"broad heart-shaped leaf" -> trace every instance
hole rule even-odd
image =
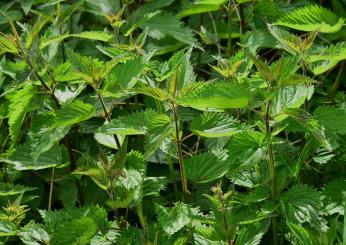
[[[346,134],[346,111],[342,109],[334,107],[326,106],[320,106],[313,113],[316,118],[323,127],[325,127],[328,132],[342,134]]]
[[[193,119],[190,124],[190,129],[193,133],[203,137],[210,137],[212,138],[217,137],[221,137],[230,136],[240,131],[241,127],[239,121],[225,113],[206,112],[201,115]]]
[[[84,103],[83,101],[77,100],[73,100],[75,101],[68,102],[62,106],[62,107],[56,114],[55,120],[53,126],[52,124],[52,128],[59,127],[69,126],[86,120],[90,118],[94,115],[95,111],[95,108],[90,104]]]
[[[150,123],[148,126],[146,141],[145,146],[145,153],[144,155],[146,159],[156,150],[160,147],[163,142],[172,134],[173,130],[173,128],[170,117],[166,115],[162,114],[161,114],[152,118]]]
[[[268,219],[267,221],[254,223],[247,225],[241,229],[240,233],[237,237],[236,242],[237,245],[259,245],[263,236],[267,231],[269,227],[270,223]]]
[[[27,144],[17,146],[6,158],[0,158],[1,161],[11,164],[13,164],[16,170],[36,170],[53,167],[62,164],[62,156],[63,146],[55,146],[51,148],[47,151],[43,153],[38,157],[37,161],[34,161],[30,145],[26,143]]]
[[[308,222],[318,230],[323,229],[318,212],[318,208],[320,207],[320,197],[319,193],[312,188],[308,186],[304,185],[294,185],[290,190],[285,193],[283,193],[281,197],[281,201],[283,209],[283,213],[287,221],[293,223],[297,224],[301,224],[305,222]]]
[[[293,237],[289,236],[289,239],[292,244],[311,245],[313,245],[312,240],[308,231],[300,224],[295,224],[290,222],[286,222],[287,225],[291,231]]]
[[[226,174],[229,168],[228,163],[215,154],[210,152],[206,152],[194,156],[185,160],[185,166],[186,174],[187,178],[193,182],[198,183],[204,183],[212,181],[221,177]]]
[[[289,27],[298,30],[311,32],[314,31],[318,31],[324,33],[331,33],[339,31],[342,27],[345,20],[342,18],[340,18],[329,10],[320,6],[315,5],[311,5],[305,7],[294,10],[286,14],[277,21],[276,24],[283,26]]]
[[[248,106],[250,98],[250,94],[249,90],[242,86],[230,83],[207,83],[199,87],[187,94],[183,95],[179,95],[176,100],[177,104],[182,106],[191,107],[200,110],[216,109],[221,110],[231,108],[242,108]]]
[[[29,85],[20,90],[16,91],[9,99],[10,103],[8,111],[8,115],[9,133],[11,137],[12,143],[12,145],[16,144],[23,122],[26,113],[29,109],[29,106],[36,93],[36,89],[31,85]]]
[[[266,153],[265,140],[265,134],[261,132],[255,131],[247,130],[242,132],[238,133],[231,137],[229,144],[228,143],[227,148],[229,155],[228,161],[229,161],[231,172],[237,172],[242,169],[248,169],[263,159]]]
[[[156,208],[156,212],[158,216],[158,221],[164,232],[165,231],[168,235],[172,235],[180,230],[185,226],[193,221],[193,218],[199,214],[199,212],[198,208],[193,208],[187,204],[182,203],[178,202],[179,203],[175,203],[174,207],[168,208],[166,208],[162,206],[157,205]]]
[[[141,135],[146,133],[148,126],[150,122],[155,116],[159,115],[158,113],[154,111],[149,109],[149,110],[137,112],[123,116],[120,117],[115,119],[112,119],[110,123],[102,126],[98,129],[99,132],[104,133],[112,134],[131,135]]]
[[[287,109],[299,108],[302,104],[303,105],[306,99],[308,100],[312,97],[314,90],[314,86],[310,85],[292,85],[290,86],[282,87],[275,90],[272,96],[271,111],[272,118],[273,116],[276,121],[281,121],[288,117],[284,112]]]
[[[21,194],[27,191],[31,191],[36,189],[37,188],[28,187],[16,184],[6,183],[0,183],[0,197],[7,196],[9,196]]]

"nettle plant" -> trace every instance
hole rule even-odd
[[[164,244],[341,244],[346,241],[346,223],[344,219],[346,192],[345,144],[346,124],[346,95],[341,91],[346,50],[343,11],[344,1],[333,1],[326,7],[308,4],[304,1],[247,1],[203,0],[196,2],[167,0],[145,1],[33,1],[9,1],[1,5],[0,30],[0,126],[0,204],[0,242],[6,244]]]

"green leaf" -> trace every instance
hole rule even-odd
[[[156,212],[158,216],[158,221],[160,225],[165,232],[170,235],[172,235],[179,231],[188,224],[192,222],[194,216],[198,215],[199,211],[197,208],[193,208],[186,204],[182,203],[177,203],[171,208],[166,208],[162,206],[157,205],[156,208]]]
[[[215,11],[219,10],[226,1],[227,0],[216,0],[212,1],[208,0],[203,0],[201,1],[195,2],[189,6],[177,15],[178,18],[181,18],[192,15],[197,14]]]
[[[51,245],[63,245],[67,244],[80,245],[87,245],[91,239],[97,232],[97,225],[93,219],[88,217],[80,217],[82,218],[75,219],[65,223],[61,226],[59,230],[55,233]]]
[[[237,245],[256,245],[260,244],[262,238],[269,228],[270,223],[271,222],[267,221],[266,222],[254,223],[248,225],[241,229],[240,233],[237,237],[236,242]]]
[[[41,154],[36,161],[33,158],[31,146],[27,144],[17,146],[13,151],[12,150],[6,158],[0,158],[1,161],[11,164],[13,164],[16,170],[36,170],[53,167],[58,165],[62,163],[62,146],[54,146],[49,150]]]
[[[192,91],[188,94],[181,96],[179,95],[177,99],[177,104],[182,106],[191,107],[200,110],[217,109],[221,110],[231,108],[242,108],[248,106],[250,98],[250,92],[246,88],[239,85],[228,83],[207,83],[203,85]]]
[[[318,215],[318,209],[320,206],[320,197],[319,193],[312,188],[306,185],[295,185],[287,192],[281,195],[281,201],[283,208],[283,212],[288,222],[296,224],[301,224],[305,222],[309,222],[311,224],[319,230],[322,229],[320,220]]]
[[[120,117],[115,119],[112,119],[111,122],[100,127],[98,131],[104,133],[112,134],[131,135],[141,135],[146,133],[148,126],[150,122],[155,116],[159,115],[158,113],[152,110],[145,110],[147,111],[143,111],[137,112],[123,116]]]
[[[105,32],[99,31],[87,31],[83,32],[74,34],[67,34],[55,36],[52,37],[43,41],[41,41],[40,45],[40,49],[43,49],[55,42],[60,42],[70,37],[75,37],[92,40],[96,40],[106,42],[110,41],[112,39],[113,35]]]
[[[28,35],[26,39],[25,48],[29,50],[33,44],[33,43],[39,34],[39,33],[46,24],[48,21],[50,17],[46,16],[42,17],[41,15],[37,20],[33,27],[32,28],[29,32]]]
[[[5,221],[0,220],[0,238],[3,237],[12,236],[14,236],[18,233],[16,232],[17,228],[16,226],[13,222]]]
[[[300,51],[301,47],[301,40],[297,36],[290,33],[289,32],[277,27],[272,25],[268,25],[268,28],[270,32],[281,45],[283,49],[292,54],[295,54]]]
[[[222,137],[229,136],[233,135],[241,130],[241,127],[239,121],[225,113],[206,112],[199,116],[193,119],[190,124],[190,129],[193,133],[203,137],[212,137],[210,138],[218,137]]]
[[[30,221],[30,222],[23,227],[22,227],[18,233],[22,242],[25,244],[31,245],[48,244],[50,243],[50,238],[49,234],[45,230],[43,225],[37,224],[33,221]]]
[[[148,127],[146,140],[145,147],[145,158],[148,158],[152,153],[153,155],[154,151],[158,149],[167,137],[171,135],[173,131],[173,129],[170,117],[166,116],[168,115],[158,115],[152,118],[150,123]]]
[[[228,162],[224,160],[215,154],[210,152],[205,152],[186,159],[185,162],[185,166],[186,174],[187,178],[193,182],[198,183],[204,183],[212,181],[222,177],[224,175],[225,175],[229,168]]]
[[[18,195],[23,193],[29,191],[35,190],[37,188],[28,187],[16,184],[6,183],[0,183],[0,197],[7,196]]]
[[[327,46],[314,45],[309,51],[307,55],[305,58],[309,68],[315,75],[318,75],[323,73],[334,67],[336,65],[341,61],[346,59],[346,43],[344,42],[338,42],[338,43]]]
[[[326,106],[320,106],[313,113],[316,118],[323,127],[325,127],[328,132],[337,133],[342,135],[346,134],[346,111],[342,109],[334,107]]]
[[[318,31],[324,33],[331,33],[339,31],[342,27],[344,23],[344,18],[340,18],[329,10],[320,6],[315,5],[312,5],[296,9],[280,18],[275,24],[288,27],[298,30],[311,32],[314,31]]]
[[[95,108],[90,104],[84,103],[83,101],[79,100],[73,100],[75,101],[68,102],[62,106],[62,107],[56,114],[56,116],[52,128],[68,126],[84,121],[92,117],[95,113]]]
[[[281,121],[288,117],[284,112],[288,109],[297,108],[304,104],[305,100],[310,100],[313,94],[314,90],[314,86],[310,85],[292,85],[290,86],[282,87],[275,90],[273,96],[271,106],[271,115],[277,121]]]
[[[159,196],[161,190],[164,190],[166,187],[167,182],[167,178],[165,177],[147,177],[144,179],[143,188],[143,195],[146,196]]]
[[[292,242],[297,242],[294,244],[309,245],[313,245],[312,240],[310,236],[308,231],[303,227],[299,224],[289,223],[291,222],[286,222],[287,225],[291,231],[294,237],[291,241]]]
[[[335,203],[339,205],[345,205],[346,201],[346,180],[344,179],[338,179],[330,182],[326,185],[323,193],[330,201]]]
[[[228,143],[227,148],[229,155],[230,167],[234,172],[234,170],[238,171],[242,169],[248,169],[263,159],[266,153],[265,134],[257,131],[246,130],[242,132],[238,133],[231,137],[229,144]]]
[[[149,17],[142,23],[138,25],[144,30],[148,27],[148,35],[155,39],[161,39],[167,36],[170,36],[183,43],[192,44],[196,43],[196,40],[193,35],[191,30],[178,20],[178,18],[168,13],[156,13]]]
[[[9,120],[8,121],[9,127],[9,131],[11,138],[12,142],[12,146],[17,143],[17,142],[20,132],[25,116],[25,115],[30,108],[30,103],[33,99],[36,93],[36,89],[31,85],[29,85],[20,90],[18,90],[9,98],[10,102],[8,113]]]

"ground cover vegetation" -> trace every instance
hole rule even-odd
[[[313,245],[346,244],[345,204],[346,196],[346,97],[345,90],[346,28],[346,1],[262,0],[122,0],[13,0],[0,3],[0,243],[5,244],[97,245],[118,244],[294,244]]]

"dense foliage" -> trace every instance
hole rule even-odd
[[[104,245],[109,244],[294,244],[313,245],[346,244],[346,220],[344,216],[346,205],[346,105],[344,61],[346,57],[346,1],[264,0],[96,0],[2,0],[0,4],[0,217],[0,244],[80,244]]]

